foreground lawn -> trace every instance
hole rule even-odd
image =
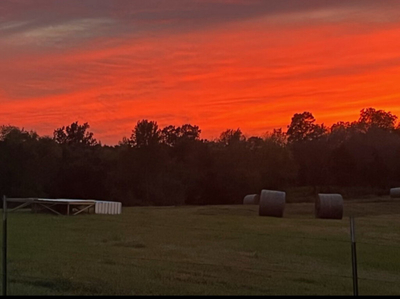
[[[400,201],[383,197],[361,201],[346,201],[343,220],[323,220],[314,218],[314,205],[310,203],[286,204],[284,218],[258,217],[258,206],[195,206],[173,207],[139,207],[123,208],[122,215],[93,215],[59,216],[43,214],[34,214],[27,210],[8,214],[8,295],[349,295],[353,295],[349,215],[355,215],[359,285],[359,295],[400,295]]]

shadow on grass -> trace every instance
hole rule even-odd
[[[134,241],[125,241],[121,242],[118,242],[112,245],[122,247],[135,248],[139,249],[141,248],[145,248],[146,246],[145,244]]]
[[[45,280],[36,278],[13,278],[15,279],[10,279],[10,283],[18,284],[27,285],[40,288],[45,288],[53,291],[58,294],[83,295],[98,295],[103,294],[102,288],[98,286],[93,286],[89,284],[85,284],[80,282],[74,282],[68,279],[60,278],[50,278]]]

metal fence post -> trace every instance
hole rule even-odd
[[[350,224],[351,242],[352,262],[353,283],[353,292],[354,296],[358,296],[358,286],[357,267],[356,249],[355,234],[355,228],[354,219],[351,215],[350,218]]]
[[[3,253],[3,269],[2,292],[3,296],[7,296],[7,200],[5,195],[3,195],[3,247],[2,245]]]

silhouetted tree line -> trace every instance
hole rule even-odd
[[[161,129],[155,121],[139,120],[129,137],[125,137],[115,146],[103,145],[95,139],[88,123],[81,125],[75,122],[68,126],[55,129],[52,137],[45,136],[13,126],[2,126],[0,130],[0,192],[10,197],[78,198],[121,201],[125,206],[135,205],[240,204],[246,194],[259,193],[261,189],[288,190],[310,185],[316,193],[322,190],[333,192],[343,188],[355,188],[384,193],[391,187],[400,186],[400,126],[396,124],[397,117],[389,112],[370,108],[361,110],[359,120],[352,122],[338,122],[329,128],[322,124],[316,124],[311,112],[296,113],[284,133],[281,128],[268,133],[263,137],[254,136],[246,138],[240,129],[230,129],[222,132],[219,138],[211,141],[200,139],[201,130],[198,126],[187,124],[177,127],[171,125]]]

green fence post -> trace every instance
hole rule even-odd
[[[352,262],[353,283],[353,292],[354,296],[358,296],[358,287],[357,268],[356,248],[355,234],[355,230],[354,219],[351,215],[350,220],[350,224],[351,242]]]
[[[2,288],[2,292],[3,296],[7,296],[7,200],[5,195],[3,195],[3,247],[2,245],[3,251],[3,273]]]

